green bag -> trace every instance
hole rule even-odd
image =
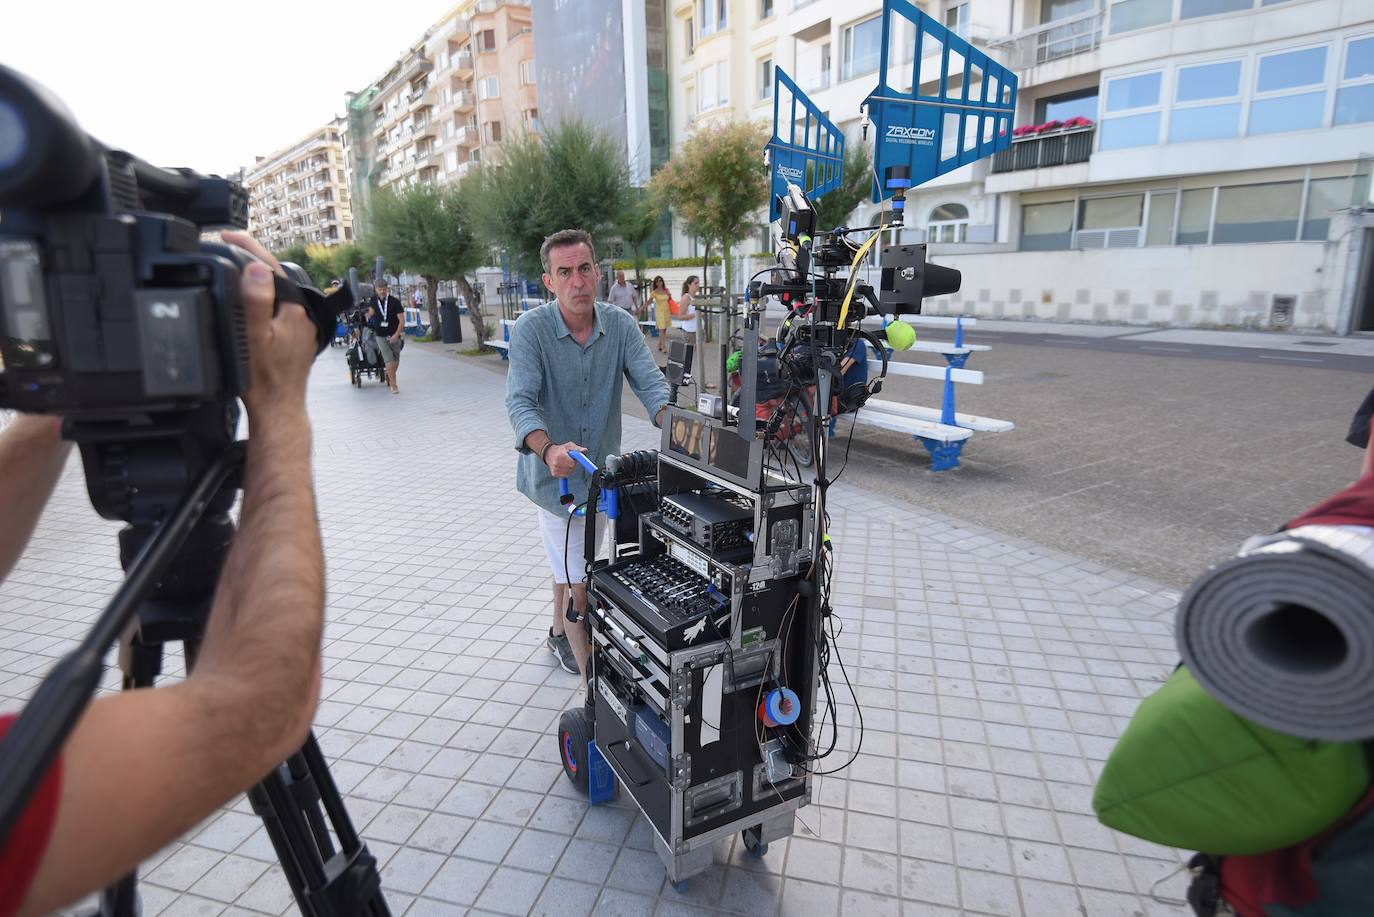
[[[1234,714],[1205,692],[1185,668],[1180,667],[1163,687],[1144,700],[1109,757],[1094,792],[1093,806],[1101,822],[1109,827],[1166,846],[1232,856],[1251,855],[1276,850],[1308,838],[1347,812],[1368,790],[1370,774],[1362,743],[1334,743],[1302,739],[1275,732]]]

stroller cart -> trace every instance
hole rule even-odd
[[[354,324],[350,330],[346,354],[350,380],[353,385],[361,388],[364,377],[370,377],[386,384],[386,371],[379,351],[375,344],[375,333],[364,325]]]

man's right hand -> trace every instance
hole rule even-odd
[[[562,478],[570,477],[579,467],[575,459],[571,458],[570,452],[586,452],[585,448],[573,442],[568,442],[549,446],[544,456],[545,463],[555,477]]]
[[[316,329],[303,307],[295,303],[282,302],[274,317],[275,291],[271,273],[286,275],[274,257],[247,233],[223,232],[222,240],[252,253],[264,263],[252,263],[243,270],[241,281],[250,349],[251,375],[250,390],[242,396],[250,418],[262,411],[284,407],[303,408],[307,378],[316,353]]]

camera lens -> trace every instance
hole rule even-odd
[[[8,169],[17,165],[28,149],[28,131],[22,114],[8,100],[0,99],[0,170]]]

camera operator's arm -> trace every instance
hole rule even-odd
[[[21,914],[39,914],[109,884],[252,785],[303,743],[318,699],[323,608],[323,565],[310,470],[311,439],[304,398],[306,378],[315,353],[315,328],[299,306],[282,303],[279,316],[272,318],[274,291],[269,272],[256,264],[245,270],[243,284],[251,347],[252,391],[246,398],[251,429],[240,527],[222,573],[199,656],[190,677],[178,684],[102,697],[89,706],[63,748],[61,796],[51,838]],[[225,239],[267,258],[267,253],[244,236],[225,234]]]
[[[60,417],[20,415],[0,435],[0,502],[6,524],[0,527],[0,582],[7,576],[22,553],[63,469],[71,445],[60,439]]]

